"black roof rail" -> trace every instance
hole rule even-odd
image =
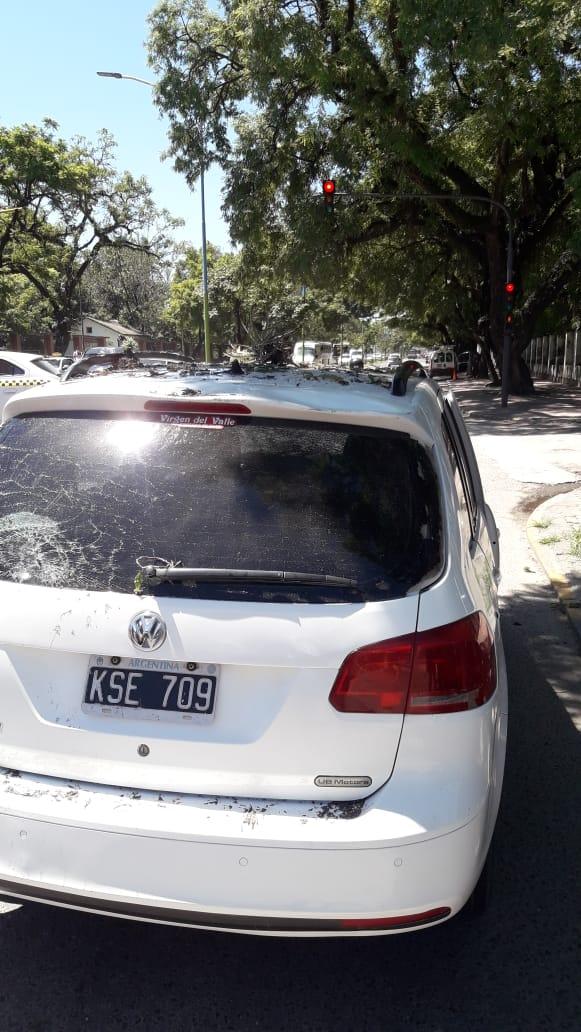
[[[428,378],[425,370],[421,364],[414,360],[406,360],[396,371],[393,377],[391,393],[396,396],[404,396],[406,393],[408,380],[412,376],[416,375],[421,378]]]

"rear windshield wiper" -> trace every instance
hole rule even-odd
[[[188,581],[210,583],[246,583],[287,584],[358,588],[359,584],[356,580],[337,576],[290,571],[266,570],[252,570],[228,568],[191,568],[170,564],[166,565],[144,564],[138,560],[138,564],[143,580],[151,584],[164,581]]]

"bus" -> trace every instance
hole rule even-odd
[[[333,346],[331,342],[323,341],[314,341],[306,340],[296,342],[292,354],[292,361],[294,365],[303,367],[320,366],[328,366],[332,364],[333,358]]]

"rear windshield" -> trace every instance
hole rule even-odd
[[[137,556],[153,556],[189,567],[280,570],[354,578],[358,588],[242,584],[162,584],[153,591],[192,597],[279,601],[371,600],[401,596],[439,571],[441,564],[441,527],[437,482],[428,454],[419,443],[401,433],[327,424],[232,418],[227,426],[183,425],[142,419],[105,417],[96,413],[64,417],[40,416],[13,419],[0,428],[0,579],[29,584],[131,593],[136,590]]]
[[[48,372],[54,375],[58,375],[59,361],[58,359],[52,360],[39,358],[32,360],[32,363],[46,372]]]

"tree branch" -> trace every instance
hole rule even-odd
[[[537,318],[556,298],[570,280],[581,268],[581,255],[569,250],[562,253],[549,273],[538,287],[529,296],[519,312],[519,320],[525,329],[523,348],[528,344],[529,331]]]

